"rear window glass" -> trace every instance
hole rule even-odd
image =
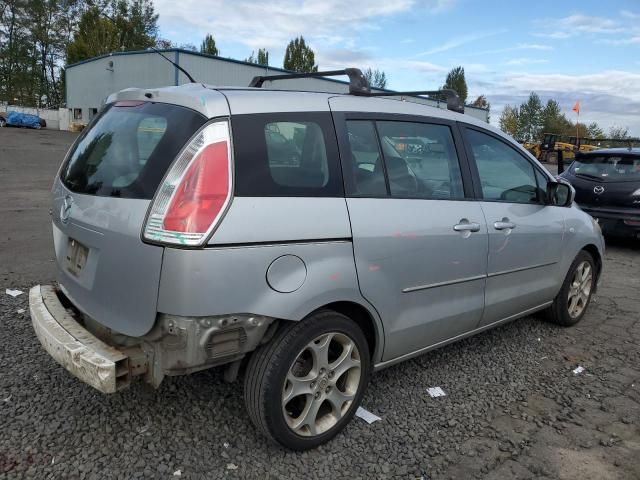
[[[109,105],[78,140],[72,149],[61,172],[61,178],[65,186],[72,191],[83,194],[129,198],[151,199],[169,166],[189,139],[205,122],[205,117],[187,108],[164,104],[130,102]]]
[[[234,141],[235,195],[240,196],[310,196],[314,197],[341,196],[343,192],[342,179],[337,149],[336,137],[331,117],[329,112],[310,112],[306,113],[280,113],[236,115],[231,118]]]
[[[321,188],[327,185],[328,177],[328,168],[325,143],[322,130],[316,122],[270,122],[265,127],[265,139],[267,151],[269,170],[272,178],[279,186],[290,187],[304,187]]]
[[[587,156],[577,156],[571,167],[572,172],[577,176],[596,179],[599,181],[640,181],[640,156],[621,156],[589,155]]]

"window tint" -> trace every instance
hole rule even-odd
[[[539,200],[545,199],[547,196],[547,185],[549,181],[548,177],[547,177],[541,173],[538,169],[535,169],[535,173],[537,182],[538,189],[541,196],[542,195]]]
[[[97,118],[91,127],[85,130],[72,149],[61,172],[61,178],[66,187],[77,193],[105,196],[151,199],[169,166],[190,137],[205,123],[205,117],[189,109],[172,105],[143,102],[136,102],[120,106],[115,104],[107,106]]]
[[[483,198],[489,200],[496,200],[515,203],[537,203],[542,196],[538,189],[533,165],[515,150],[496,138],[472,129],[466,129],[466,135],[476,162],[481,184]]]
[[[388,177],[391,196],[433,199],[452,199],[464,197],[461,174],[453,139],[450,128],[444,125],[404,122],[376,121]]]
[[[387,196],[387,190],[385,182],[384,169],[382,163],[377,140],[374,123],[370,121],[347,121],[347,130],[351,156],[350,163],[354,187],[353,194],[360,195],[366,195]]]
[[[336,138],[330,112],[310,112],[308,113],[280,113],[233,115],[231,119],[234,142],[235,178],[235,194],[239,196],[343,196],[342,178],[337,150]]]
[[[307,187],[320,188],[326,186],[328,179],[328,170],[326,150],[322,130],[316,122],[272,122],[266,124],[264,130],[270,174],[272,178],[278,185],[288,187]]]

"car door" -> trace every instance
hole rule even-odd
[[[334,113],[340,140],[348,207],[352,230],[354,254],[361,292],[376,308],[383,321],[385,338],[384,361],[399,357],[465,333],[475,328],[482,316],[487,256],[487,230],[479,203],[465,197],[465,192],[471,193],[469,172],[453,139],[458,135],[454,125],[446,122],[412,117]]]
[[[479,326],[490,324],[541,307],[552,300],[563,277],[558,270],[562,247],[564,227],[563,208],[545,204],[546,187],[549,177],[522,152],[495,134],[485,130],[467,127],[463,129],[477,196],[483,200],[480,204],[485,216],[489,234],[489,251],[484,314]]]

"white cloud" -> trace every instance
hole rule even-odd
[[[515,58],[507,61],[504,65],[514,66],[518,66],[538,64],[548,63],[548,60],[544,59],[536,59],[525,57],[521,57],[519,58]]]
[[[506,47],[481,51],[474,51],[469,53],[475,56],[476,55],[481,55],[505,53],[510,52],[522,50],[547,51],[553,50],[555,48],[551,45],[541,44],[520,43],[510,47]]]
[[[620,13],[622,17],[627,18],[632,20],[636,20],[640,19],[640,13],[636,13],[626,10],[622,10]]]
[[[266,1],[238,0],[234,1],[210,0],[205,4],[200,0],[155,0],[155,8],[160,17],[160,25],[163,30],[187,29],[197,32],[202,36],[207,33],[213,33],[217,40],[239,42],[253,48],[283,48],[290,39],[302,34],[310,41],[324,45],[326,41],[333,45],[349,36],[346,32],[376,28],[376,22],[385,17],[408,11],[416,6],[416,0],[396,0],[392,2],[384,0],[370,0],[357,5],[345,5],[343,1],[335,0],[312,1],[308,0],[274,0]],[[452,0],[430,0],[419,5],[422,9],[441,10],[451,5]]]
[[[543,30],[532,34],[535,36],[554,39],[563,39],[585,34],[611,34],[625,32],[625,29],[619,21],[604,17],[592,16],[581,14],[573,14],[559,19],[549,18],[535,20],[534,24]]]
[[[497,113],[491,117],[497,117],[505,104],[517,105],[525,101],[531,91],[537,92],[544,101],[550,98],[558,99],[566,114],[571,115],[570,108],[576,100],[580,100],[582,109],[580,117],[581,121],[590,122],[595,121],[607,128],[615,124],[629,126],[633,135],[640,135],[640,73],[617,70],[609,70],[596,73],[579,75],[511,73],[482,84],[482,88]]]
[[[506,30],[502,29],[500,30],[463,35],[458,36],[454,39],[449,40],[446,42],[421,53],[417,54],[417,56],[426,56],[444,52],[453,49],[457,48],[466,44],[472,43],[482,39],[500,34],[506,32]]]

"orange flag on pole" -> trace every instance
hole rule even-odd
[[[576,101],[572,109],[572,111],[576,112],[578,115],[580,112],[580,102],[578,101]]]

